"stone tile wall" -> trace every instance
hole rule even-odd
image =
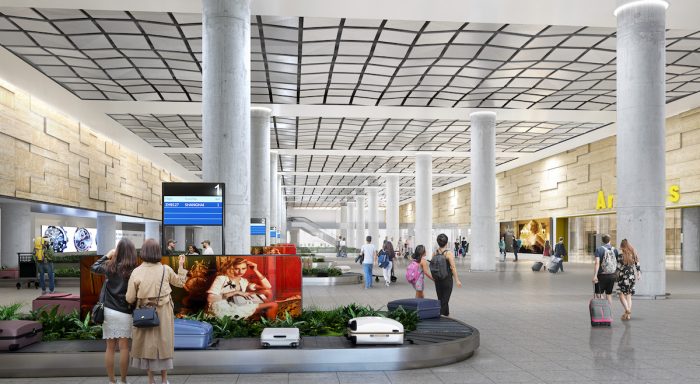
[[[156,219],[161,219],[161,181],[175,181],[169,172],[155,165],[127,148],[90,130],[87,126],[63,114],[36,98],[0,80],[0,195],[113,213]]]

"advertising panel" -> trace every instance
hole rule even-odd
[[[69,252],[85,252],[97,250],[96,235],[96,228],[72,227],[68,227],[49,225],[41,225],[41,231],[42,235],[49,238],[49,241],[56,253]]]
[[[551,218],[539,218],[535,219],[511,222],[500,222],[500,237],[505,237],[506,249],[509,253],[513,251],[512,239],[520,240],[521,245],[518,252],[523,253],[530,253],[539,254],[543,253],[545,241],[551,239]]]
[[[300,258],[293,256],[196,256],[186,256],[185,268],[188,269],[188,278],[183,288],[173,287],[172,295],[176,316],[193,315],[202,311],[217,317],[229,316],[235,319],[255,319],[263,317],[274,319],[279,313],[282,317],[286,311],[295,316],[300,315],[302,308],[302,280]],[[87,256],[81,258],[80,270],[81,274],[80,291],[82,316],[86,315],[97,301],[104,280],[104,276],[91,273],[90,267],[99,257]],[[170,266],[177,272],[178,256],[167,256],[162,258],[162,263]]]

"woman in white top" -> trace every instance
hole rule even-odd
[[[367,243],[362,246],[361,251],[363,258],[362,264],[364,273],[365,285],[365,289],[372,288],[372,270],[376,257],[376,247],[371,243],[372,237],[367,235],[366,240]]]

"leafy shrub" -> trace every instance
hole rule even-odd
[[[68,267],[70,268],[56,268],[54,272],[56,278],[57,277],[80,277],[80,269],[78,268],[74,268]]]
[[[342,272],[340,269],[333,267],[329,268],[302,268],[302,276],[311,277],[324,277],[341,276]]]
[[[20,308],[21,310],[22,304],[20,303],[15,303],[10,305],[4,306],[0,306],[0,320],[17,320],[22,319],[22,314],[19,313]]]
[[[388,317],[397,321],[401,323],[404,327],[404,331],[407,332],[415,330],[420,319],[416,311],[407,311],[400,305],[396,310],[392,311],[388,314]]]

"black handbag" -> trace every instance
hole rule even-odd
[[[104,320],[104,300],[107,281],[106,279],[101,290],[98,302],[94,305],[91,311],[91,319],[93,323],[98,324],[103,324]]]
[[[164,278],[165,268],[163,265],[163,272],[157,300],[155,305],[141,307],[134,310],[133,315],[133,326],[137,328],[147,328],[156,327],[160,325],[160,324],[157,312],[157,306],[160,300],[160,296],[162,289],[162,285]]]

